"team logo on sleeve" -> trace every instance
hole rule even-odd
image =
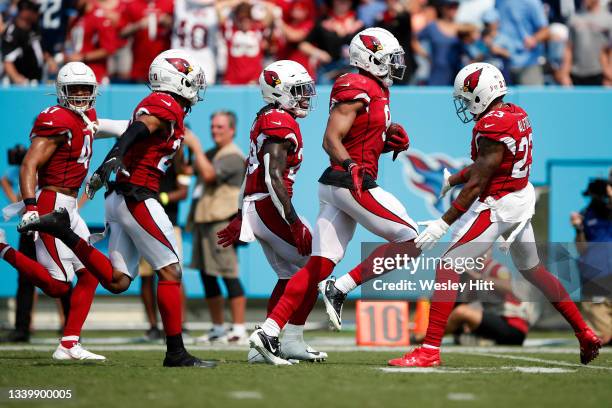
[[[281,84],[281,80],[276,72],[270,70],[266,70],[265,72],[264,70],[264,79],[266,83],[272,87],[276,87],[277,85]]]
[[[479,81],[483,68],[481,68],[467,76],[464,81],[463,90],[464,92],[468,92],[473,93],[476,88],[478,85]]]
[[[176,68],[180,73],[182,73],[186,75],[193,71],[193,69],[190,64],[189,62],[182,58],[166,58],[166,61]]]
[[[376,37],[362,34],[360,38],[365,47],[369,50],[374,53],[383,49],[383,47],[381,43]]]

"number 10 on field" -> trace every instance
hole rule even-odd
[[[408,328],[409,320],[409,309],[408,302],[404,301],[366,301],[358,300],[356,304],[356,321],[357,325],[356,336],[356,344],[362,346],[405,346],[409,345],[409,332]]]

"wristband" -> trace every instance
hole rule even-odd
[[[24,204],[25,204],[26,211],[37,211],[37,203],[36,198],[25,198],[27,199],[23,199]]]
[[[345,159],[341,164],[342,167],[347,171],[348,171],[352,164],[356,164],[355,163],[352,159]]]
[[[467,210],[455,201],[454,200],[451,204],[453,207],[462,213],[465,213]]]
[[[459,173],[459,177],[462,182],[465,183],[467,181],[468,181],[465,175],[465,174],[467,171],[468,167],[464,167]]]
[[[169,197],[168,193],[164,192],[161,192],[159,195],[159,200],[162,205],[166,206],[169,202]]]

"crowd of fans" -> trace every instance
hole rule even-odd
[[[355,33],[369,26],[385,27],[397,37],[405,50],[407,69],[403,83],[419,85],[450,85],[460,67],[470,62],[485,61],[494,64],[503,71],[513,84],[612,85],[612,0],[243,0],[0,0],[2,41],[3,79],[5,84],[35,84],[51,80],[61,64],[71,61],[82,61],[90,65],[101,83],[116,82],[145,82],[149,64],[159,52],[170,47],[187,49],[195,55],[204,67],[208,83],[250,84],[256,81],[263,66],[272,60],[290,59],[303,63],[320,84],[331,83],[339,75],[348,71],[348,44]]]

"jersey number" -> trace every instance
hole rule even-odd
[[[92,154],[92,148],[91,137],[87,132],[84,136],[83,145],[79,158],[77,159],[77,163],[82,163],[85,169],[88,169],[90,161]]]
[[[526,177],[529,174],[531,166],[532,135],[532,132],[526,137],[522,137],[519,144],[518,152],[524,152],[523,156],[520,160],[515,163],[513,167],[511,177],[518,179]],[[527,161],[530,164],[526,165]]]
[[[195,50],[200,50],[207,47],[207,36],[208,32],[205,26],[201,24],[195,24],[191,26],[191,30],[187,29],[187,20],[182,20],[179,24],[176,34],[179,40],[180,48],[184,48],[189,45]]]
[[[172,146],[173,151],[169,154],[162,157],[158,163],[157,168],[163,172],[164,174],[170,166],[173,158],[181,145],[182,141],[181,139],[175,139]]]

